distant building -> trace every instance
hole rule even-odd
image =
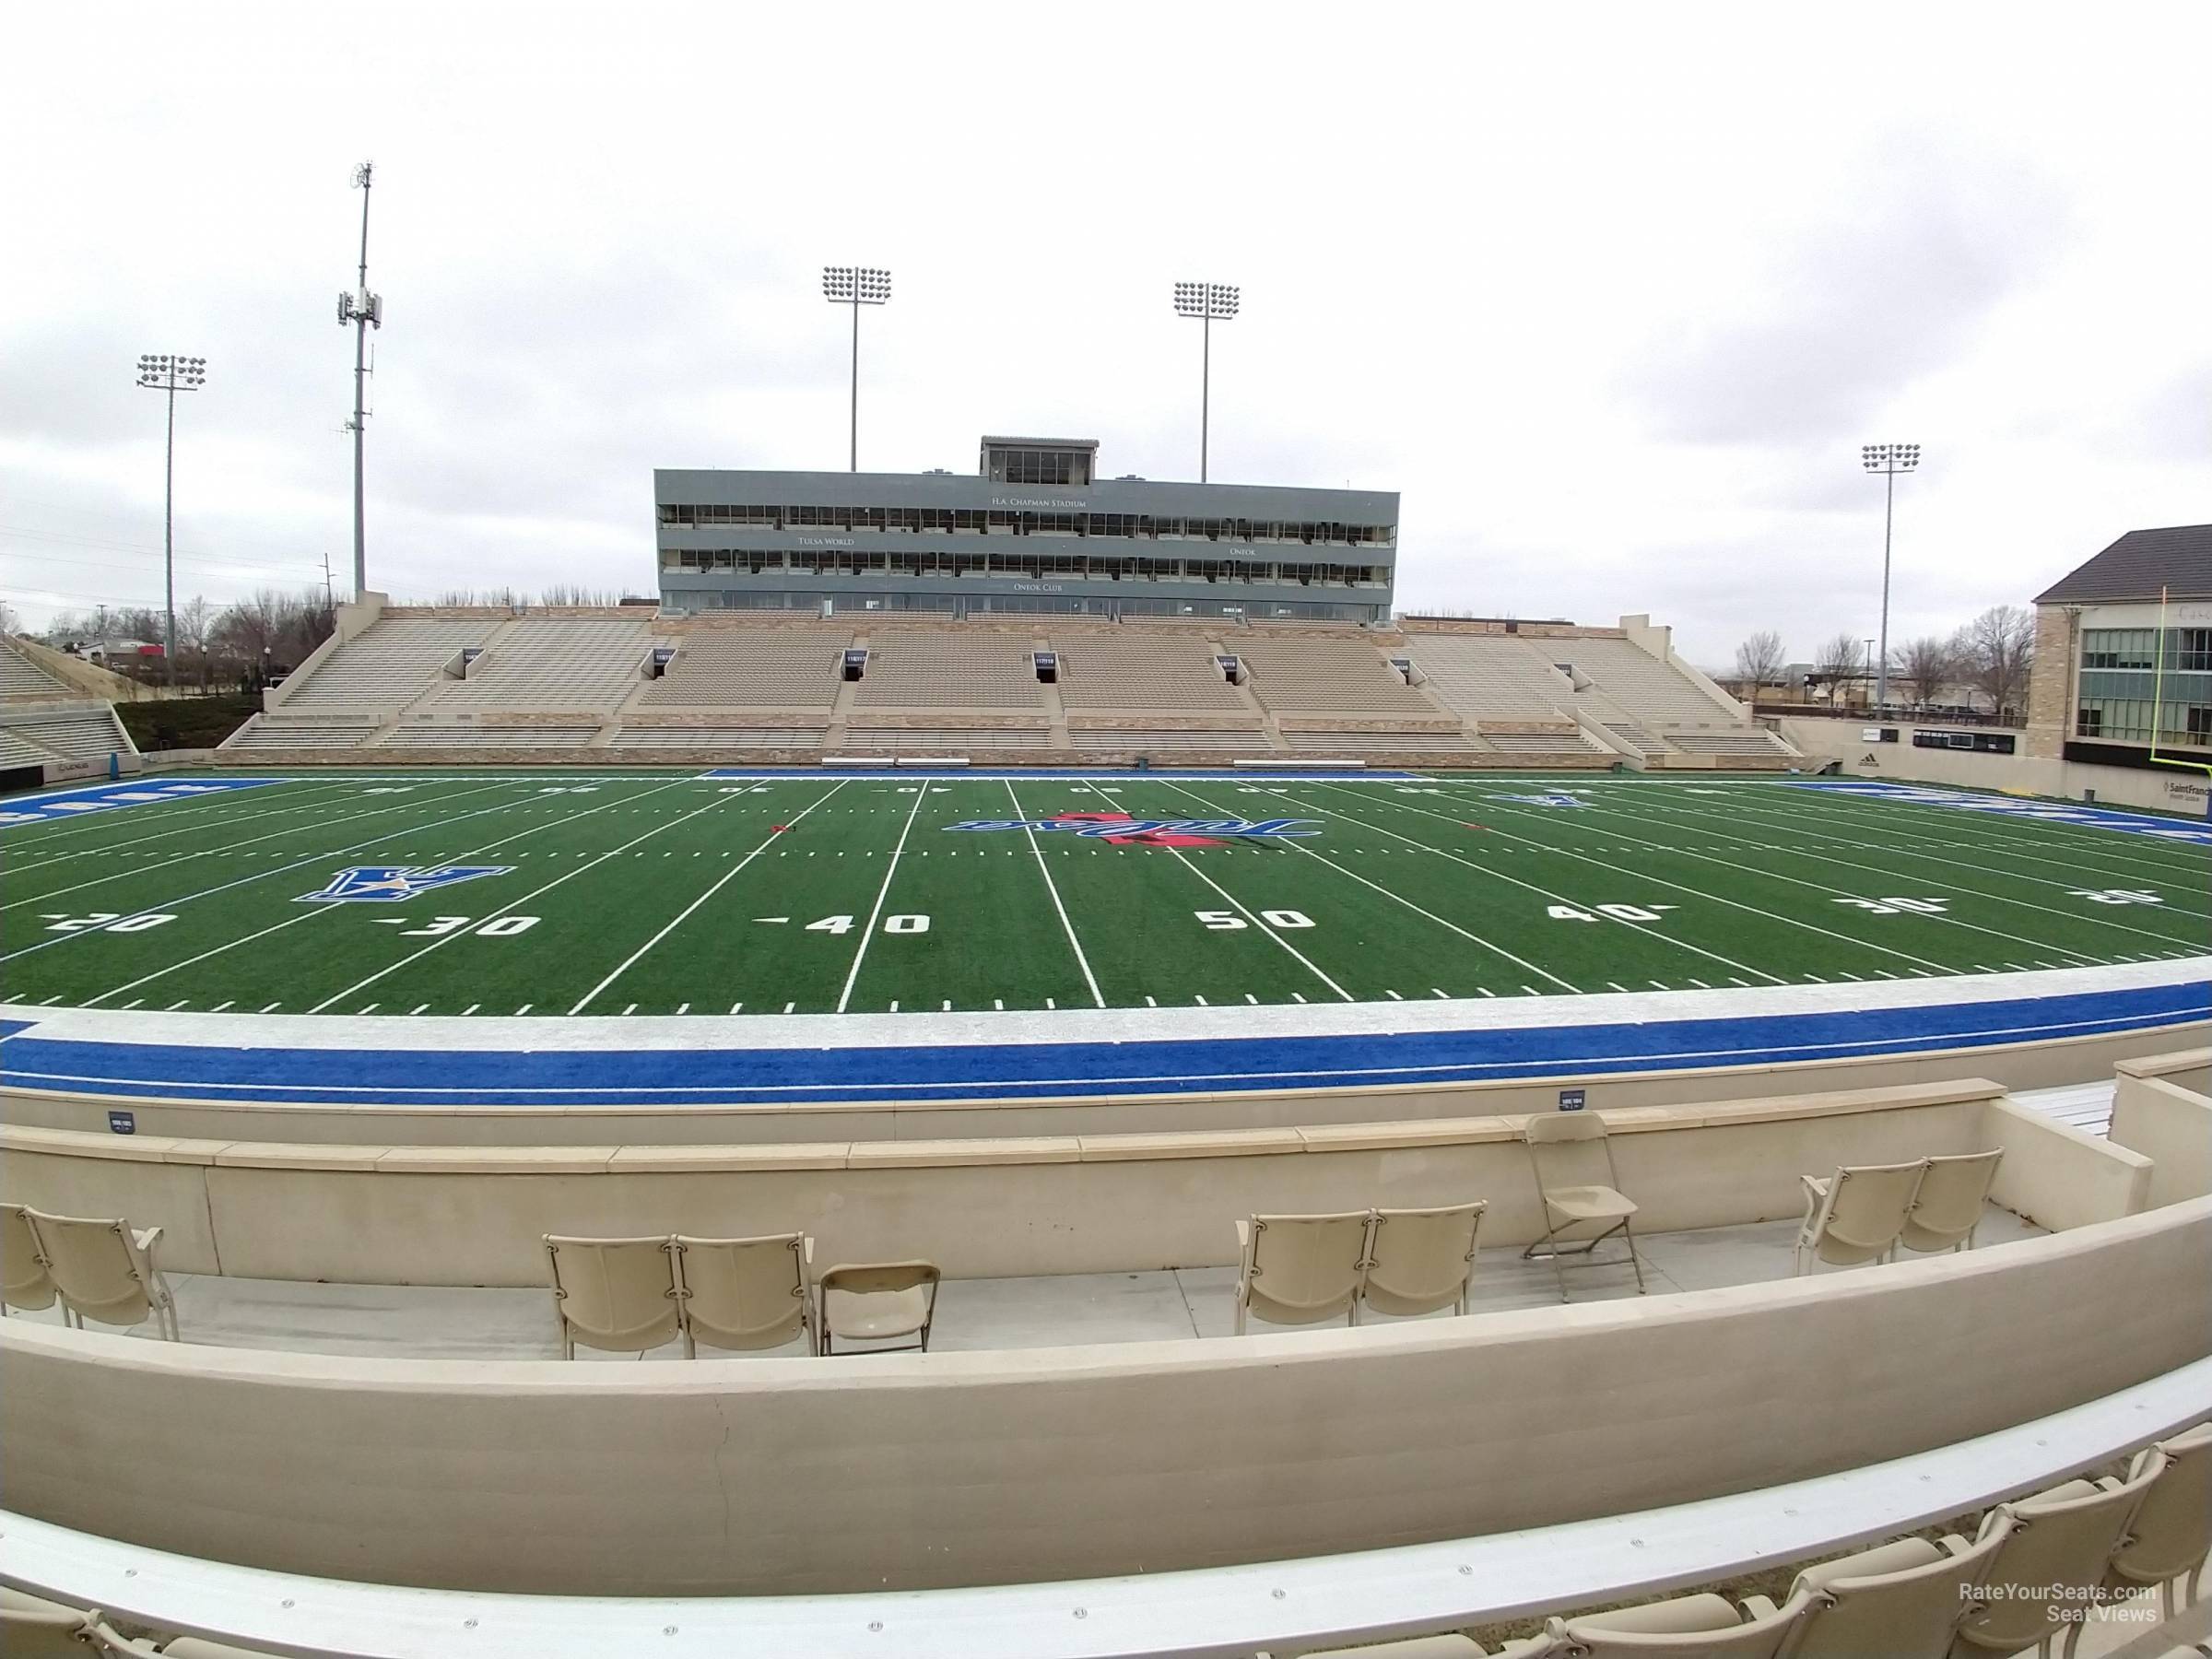
[[[2159,754],[2212,761],[2212,524],[2130,531],[2037,597],[2037,645],[2029,695],[2028,753],[2034,757],[2116,765],[2147,765],[2154,742]]]
[[[984,437],[975,477],[937,470],[919,474],[655,469],[656,540],[662,605],[672,611],[736,609],[924,612],[961,617],[1001,613],[1383,622],[1391,617],[1399,502],[1396,492],[1098,478],[1096,441]]]

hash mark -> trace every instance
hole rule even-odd
[[[464,1017],[473,1014],[481,1005],[473,1002],[463,1010]]]
[[[425,1012],[430,1005],[427,1004],[418,1006],[410,1011],[410,1015],[419,1015]]]

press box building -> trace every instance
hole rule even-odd
[[[1399,499],[1395,492],[1166,482],[1098,476],[1096,441],[983,437],[977,475],[655,469],[656,540],[662,605],[672,613],[727,609],[933,613],[959,617],[1000,613],[1382,622],[1391,616]]]

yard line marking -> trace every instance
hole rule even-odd
[[[741,1011],[744,1005],[741,1000],[733,1004],[729,1012],[734,1015]]]
[[[577,1015],[737,876],[741,875],[750,863],[775,842],[777,831],[771,831],[759,845],[727,871],[586,994],[569,1010],[571,1016]],[[844,786],[842,780],[789,820],[795,824],[839,792]],[[733,797],[718,796],[714,805]]]
[[[218,1013],[229,1008],[233,1006],[233,1000],[227,999],[215,1006],[211,1011]]]
[[[1550,852],[1623,875],[1688,892],[1731,908],[1763,916],[1771,920],[1815,933],[1854,946],[1947,971],[1943,965],[1901,950],[1837,932],[1819,925],[1724,897],[1708,889],[1693,887],[1688,884],[1614,865],[1562,846],[1549,845],[1524,836],[1512,837],[1537,850]],[[1725,964],[1757,975],[1771,983],[1780,984],[1788,982],[1775,975],[1749,965],[1731,959],[1666,934],[1659,933],[1633,923],[1620,922],[1620,925],[1629,926],[1653,937],[1665,939],[1676,945]],[[1349,794],[1380,806],[1391,807],[1454,822],[1445,815],[1405,803],[1384,800],[1379,797],[1360,794],[1357,791],[1332,784],[1323,784],[1340,793]],[[1486,803],[1492,818],[1510,812],[1525,817],[1535,816],[1492,800]],[[1490,832],[1512,837],[1512,831],[1499,830],[1492,824]],[[1653,849],[1663,852],[1675,851],[1651,842]],[[1312,810],[1325,811],[1329,809],[1312,806]],[[1462,797],[1448,797],[1453,799],[1464,801]],[[1538,891],[1547,891],[1542,888],[1532,888]],[[1486,868],[1477,865],[1470,867]]]
[[[1367,880],[1367,877],[1295,841],[1288,843],[1298,852],[1303,852],[1308,858],[1314,858],[1315,863],[1322,863],[1340,876],[1348,876],[1362,887],[1369,887],[1391,900],[1404,906],[1418,916],[1426,916],[1440,927],[1448,927],[1462,938],[1500,956],[1519,967],[1547,980],[1567,991],[1580,991],[1580,987],[1564,980],[1548,969],[1543,969],[1511,951],[1502,945],[1494,945],[1478,934],[1472,934],[1456,923],[1450,923],[1430,909],[1423,909],[1409,898],[1371,880]],[[1197,794],[1178,783],[1171,783],[1168,787],[1188,796],[1210,812],[1223,812],[1223,808],[1207,800],[1204,794]]]
[[[1393,1000],[1404,1000],[1400,994],[1393,990],[1386,990],[1385,994],[1387,997]]]
[[[310,908],[301,914],[239,937],[233,938],[195,955],[157,970],[137,979],[100,994],[79,1006],[90,1007],[106,997],[115,995],[182,968],[189,967],[243,944],[249,943],[278,931],[312,920],[316,915],[333,912],[342,908],[336,905],[320,905]],[[556,827],[610,809],[618,803],[610,802],[602,806],[590,808],[523,830],[442,862],[450,864],[493,850],[529,834],[535,833],[541,830]],[[479,816],[485,812],[509,809],[512,803],[503,803],[497,806],[477,809],[444,822],[458,822]],[[363,988],[380,974],[348,988],[338,994],[346,995]],[[318,1012],[331,1001],[336,1001],[337,997],[333,997],[307,1011]],[[26,954],[41,947],[33,945],[16,954]],[[485,920],[491,920],[506,912],[502,911]],[[173,904],[180,904],[188,900],[182,900],[170,901]],[[442,824],[429,826],[431,828],[441,828]],[[373,845],[375,842],[365,842],[360,845]],[[231,883],[227,886],[237,886],[241,883]],[[220,891],[224,888],[216,888],[209,891]],[[320,862],[319,859],[302,862]],[[646,793],[659,793],[656,789]],[[672,787],[675,785],[665,785],[661,787]],[[191,897],[200,897],[206,895],[194,895]],[[463,936],[458,935],[446,937]],[[438,943],[446,942],[441,939]]]
[[[473,1015],[481,1005],[477,1003],[471,1003],[463,1011],[463,1017]]]
[[[318,1013],[456,939],[470,936],[485,923],[499,920],[515,912],[517,906],[528,902],[629,849],[641,841],[710,810],[729,797],[716,796],[714,800],[645,831],[608,852],[575,865],[564,874],[504,904],[474,927],[441,936],[309,1008],[308,1013]],[[459,856],[473,857],[539,830],[560,826],[626,805],[621,801],[614,801],[553,819]],[[678,780],[644,792],[648,796],[679,785],[686,780]]]
[[[1984,888],[1948,882],[1915,871],[1909,876],[1815,848],[1788,848],[1756,840],[1740,830],[1723,832],[1743,845],[1771,852],[1794,852],[1804,857],[1874,875],[1883,879],[1912,880],[1935,888],[2061,917],[2072,923],[2087,923],[2124,931],[2171,945],[2172,936],[2157,930],[2134,926],[2112,914],[2100,914],[2065,910]],[[1986,866],[1901,847],[1894,850],[1894,855],[1921,862],[1983,869]],[[2008,871],[2003,873],[2006,879],[2062,888],[2069,884]],[[2169,905],[2160,908],[2194,917],[2200,916],[2201,912]],[[1690,853],[1714,862],[1730,863],[1724,856]],[[1681,814],[1696,813],[1695,808],[1668,808]],[[2018,935],[1998,932],[1998,936],[2015,939]],[[1600,806],[1597,811],[1616,810]],[[1822,838],[1831,841],[1836,838],[1826,836]]]
[[[2041,844],[2032,837],[2006,834],[2003,826],[2033,823],[2039,827],[2079,832],[2077,838],[2067,842],[2084,856],[2094,856],[2127,866],[2163,873],[2168,878],[2191,882],[2200,869],[2182,845],[2142,836],[2127,836],[2096,826],[2058,818],[1980,813],[1896,796],[1843,796],[1840,791],[1791,789],[1789,794],[1768,797],[1781,806],[1794,806],[1830,821],[1847,817],[1853,822],[1865,821],[1838,802],[1847,798],[1854,807],[1879,799],[1885,811],[1911,810],[1915,823],[1926,821],[1925,815],[1938,815],[1942,825],[1930,824],[1930,832],[1948,839],[1962,834],[1968,823],[1992,833],[1957,842],[1963,847],[2016,849]],[[2167,848],[2178,854],[2175,862],[2136,855],[2154,852]],[[1906,833],[1885,825],[1875,827],[1892,833]],[[2177,824],[2189,828],[2189,820],[2179,819]],[[2045,862],[2066,862],[2049,857]]]
[[[679,1016],[686,1014],[691,1006],[688,1001],[680,1003],[676,1010],[676,1014]]]
[[[263,1014],[271,1013],[282,1006],[281,1002],[274,1002],[260,1010]]]
[[[179,999],[177,1003],[172,1004],[167,1011],[175,1011],[183,1007],[190,1001],[189,997]]]
[[[1009,777],[1005,782],[1017,818],[1023,819],[1025,835],[1037,865],[1045,881],[1054,909],[1096,1006],[1102,1008],[1106,1004],[1038,842]]]
[[[1308,810],[1336,818],[1406,841],[1414,846],[1495,878],[1542,895],[1558,902],[1568,902],[1565,896],[1547,888],[1509,876],[1495,868],[1421,842],[1403,833],[1350,815],[1301,800],[1290,803]],[[1748,965],[1726,958],[1695,944],[1639,924],[1608,916],[1606,920],[1650,937],[1661,940],[1675,947],[1687,950],[1731,967],[1741,968],[1747,972],[1757,974],[1772,983],[1779,984],[1785,982],[1778,977]],[[1514,957],[1517,962],[1544,977],[1573,992],[1578,988],[1545,970]],[[1345,791],[1362,800],[1371,801],[1380,806],[1393,806],[1398,804],[1381,801],[1376,797],[1359,795],[1353,791]],[[1525,837],[1512,837],[1510,831],[1492,831],[1534,846],[1542,846]],[[1430,812],[1416,807],[1407,807],[1404,809],[1420,812],[1424,815],[1442,818],[1445,815]],[[1617,868],[1593,860],[1606,868]],[[1531,989],[1530,994],[1542,994]],[[1446,820],[1464,824],[1464,820]],[[1324,787],[1337,787],[1324,783]],[[1620,872],[1631,875],[1635,872]]]
[[[527,1002],[519,1006],[516,1011],[517,1016],[527,1014],[535,1005]]]
[[[431,1006],[428,1003],[424,1003],[410,1010],[410,1015],[419,1015],[423,1013]]]
[[[876,898],[866,927],[860,940],[834,1011],[840,1013],[847,1012],[853,990],[878,922],[901,854],[920,807],[927,798],[927,790],[925,786],[917,789],[897,843],[887,865],[886,876]]]
[[[212,851],[179,855],[147,867],[120,870],[106,876],[50,891],[0,902],[0,912],[25,903],[51,900],[129,876],[148,875],[196,859],[212,855]],[[375,844],[393,837],[387,834],[354,843],[350,846],[331,851],[308,853],[284,868],[297,868]],[[328,820],[330,826],[407,809],[408,805],[418,806],[425,803],[418,802],[383,806]],[[478,789],[454,792],[436,798],[441,802],[455,800],[503,787],[512,788],[517,786],[511,781],[504,783],[487,784]],[[206,895],[196,893],[176,900],[171,900],[132,912],[133,916],[156,912]],[[243,877],[206,892],[215,892],[265,878],[271,875],[283,873],[282,869],[262,871],[258,875]],[[404,827],[391,834],[413,833],[419,830],[442,828],[445,823],[459,821],[456,818],[430,824]],[[3,961],[49,944],[64,942],[58,938],[0,957]],[[253,839],[259,841],[276,839],[298,832],[296,828]],[[290,855],[279,851],[267,855],[273,858],[283,858]],[[471,813],[460,815],[464,818],[477,815]],[[218,850],[224,852],[236,851],[231,848]],[[486,808],[478,810],[496,810],[500,808]],[[500,803],[502,808],[511,803]],[[72,935],[64,937],[82,936]]]
[[[79,857],[101,855],[159,856],[128,853],[126,849],[213,828],[220,829],[258,819],[311,811],[334,804],[344,805],[346,797],[342,794],[330,799],[265,808],[260,811],[216,817],[120,841],[109,841],[75,851],[25,861],[25,853],[52,841],[103,834],[106,827],[98,821],[113,814],[104,813],[65,821],[69,829],[64,833],[29,841],[8,838],[10,867],[19,876]],[[194,799],[179,799],[172,813],[161,815],[161,821],[170,822],[185,811],[268,798],[258,792],[224,792]],[[281,798],[297,803],[296,794]],[[270,786],[281,790],[287,785],[280,783]],[[341,784],[318,787],[347,788]]]

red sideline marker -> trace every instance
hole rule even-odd
[[[772,826],[771,833],[781,833],[788,831],[790,826],[781,825]]]

